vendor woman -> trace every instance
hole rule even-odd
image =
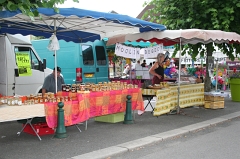
[[[150,69],[149,72],[152,76],[153,74],[152,85],[157,84],[161,84],[159,83],[164,81],[164,66],[163,68],[165,56],[163,53],[159,53],[157,56],[156,62],[153,65]]]

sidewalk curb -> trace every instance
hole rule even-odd
[[[218,124],[235,118],[240,117],[240,111],[238,112],[237,112],[226,115],[208,120],[194,124],[186,126],[172,130],[157,134],[149,136],[139,139],[131,141],[114,146],[103,149],[102,149],[73,157],[69,158],[72,159],[105,159],[111,156],[112,156],[129,151],[142,147],[158,142],[174,137],[193,132],[194,131],[201,129]]]

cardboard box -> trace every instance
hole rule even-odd
[[[204,107],[208,109],[223,109],[224,107],[224,101],[214,101],[216,102],[210,101],[205,101]]]
[[[224,97],[218,96],[204,95],[205,102],[206,101],[224,101]]]
[[[94,119],[95,121],[102,122],[112,123],[123,122],[124,120],[124,116],[125,112],[120,112],[122,113],[119,113],[107,115],[96,117]]]
[[[41,136],[45,135],[54,134],[55,132],[53,128],[49,128],[47,124],[48,123],[38,123],[36,124],[32,124],[38,135]],[[35,132],[34,131],[30,125],[28,124],[27,124],[23,131],[23,132],[36,136]],[[23,126],[25,125],[24,123]]]

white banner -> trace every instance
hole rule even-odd
[[[140,48],[136,48],[127,46],[117,43],[115,47],[115,53],[118,57],[119,56],[132,59],[139,59],[140,57]]]
[[[151,47],[147,48],[143,48],[144,52],[143,50],[144,54],[144,59],[152,58],[156,58],[158,54],[159,53],[163,53],[163,44],[161,44]]]

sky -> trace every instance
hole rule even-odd
[[[56,7],[65,8],[71,8],[71,7],[89,10],[104,12],[110,12],[113,10],[118,13],[121,14],[130,16],[135,18],[136,17],[137,17],[139,13],[144,9],[143,5],[145,1],[149,1],[147,0],[79,0],[79,3],[76,3],[71,0],[67,0],[63,5],[59,5]]]

